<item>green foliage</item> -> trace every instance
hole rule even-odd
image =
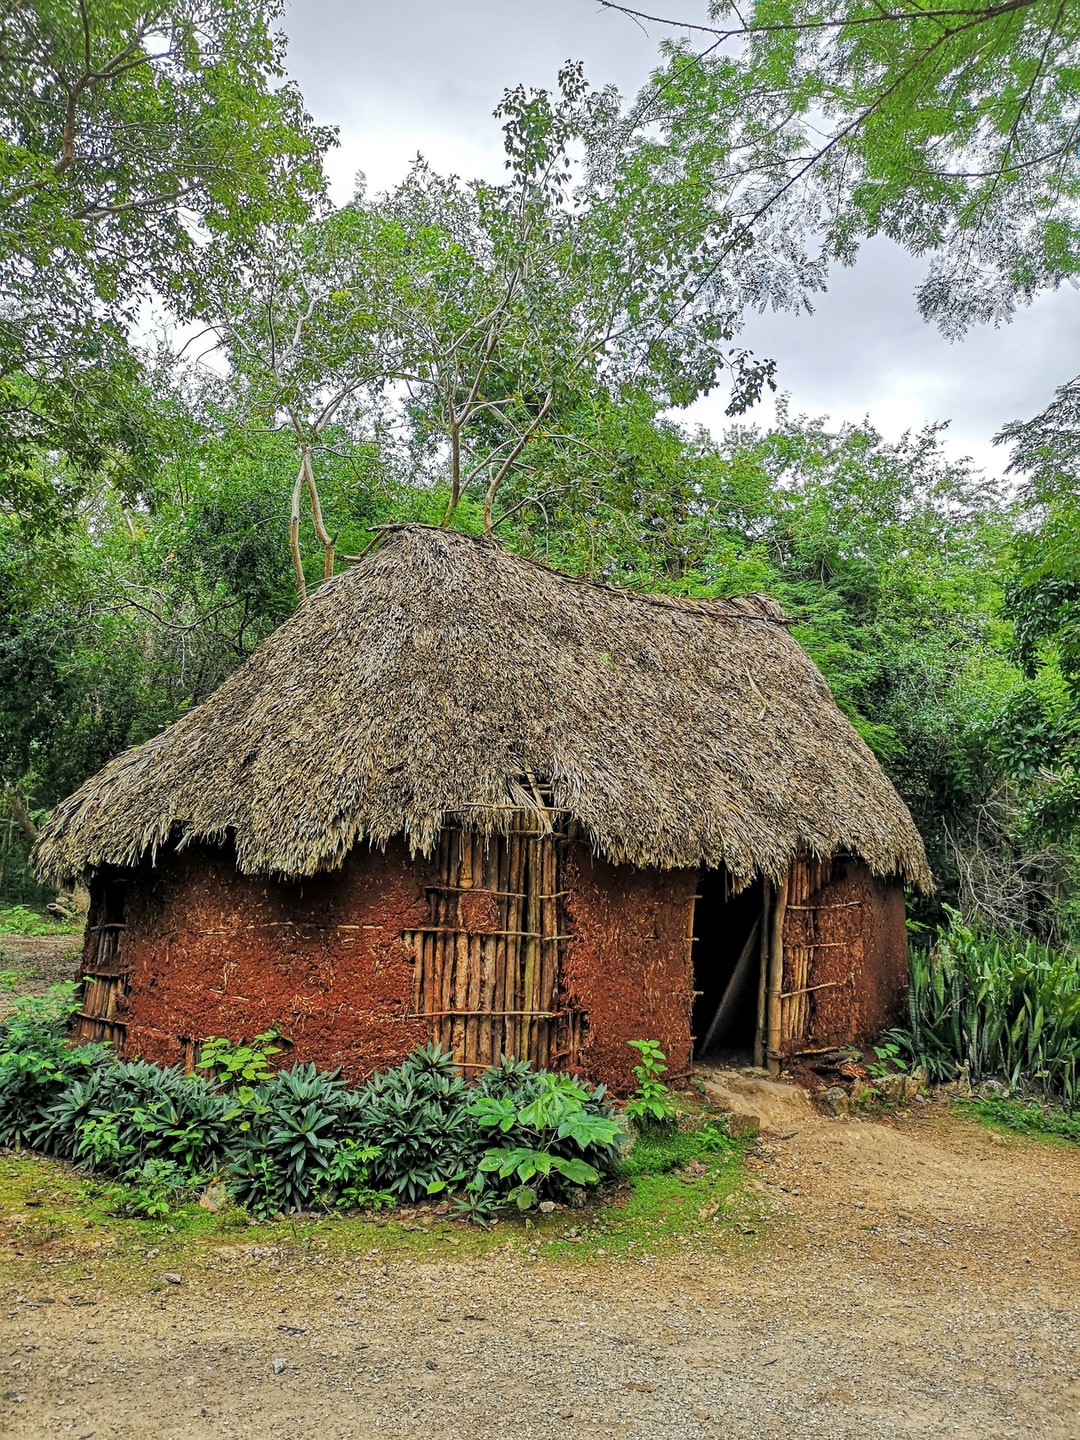
[[[733,253],[773,239],[776,268],[820,274],[829,262],[851,263],[863,239],[881,234],[931,261],[918,297],[921,309],[954,335],[977,320],[998,323],[1036,293],[1080,272],[1080,162],[1076,142],[1076,115],[1080,94],[1080,17],[1075,6],[1048,0],[995,4],[869,6],[862,0],[760,0],[746,8],[717,0],[695,38],[667,47],[666,63],[641,94],[635,111],[640,124],[631,141],[643,151],[661,143],[688,179],[693,173],[710,192]]]
[[[396,1203],[396,1198],[391,1192],[374,1188],[372,1169],[381,1152],[378,1146],[345,1139],[338,1143],[331,1159],[326,1178],[326,1195],[335,1205],[350,1209],[379,1209],[391,1207]]]
[[[372,1184],[393,1194],[398,1201],[414,1203],[442,1189],[453,1189],[466,1178],[475,1148],[475,1133],[467,1109],[469,1090],[449,1055],[433,1044],[420,1048],[395,1069],[375,1075],[359,1093],[357,1133],[380,1153],[371,1161]]]
[[[911,954],[910,1027],[890,1031],[889,1038],[907,1062],[921,1065],[933,1080],[952,1080],[962,1066],[972,1082],[1000,1076],[1011,1089],[1036,1090],[1073,1108],[1080,1102],[1080,957],[1075,953],[1057,953],[1032,938],[985,936],[954,912],[930,950],[915,949]]]
[[[700,1122],[686,1127],[662,1126],[647,1126],[639,1131],[629,1152],[619,1160],[616,1174],[627,1179],[665,1176],[694,1161],[723,1162],[738,1152],[741,1145],[718,1120],[704,1117]]]
[[[325,1206],[379,1208],[444,1192],[461,1197],[463,1211],[482,1219],[501,1203],[530,1204],[548,1194],[565,1195],[572,1186],[595,1185],[617,1159],[621,1126],[598,1089],[506,1060],[468,1087],[448,1055],[432,1044],[416,1051],[395,1069],[375,1076],[359,1091],[349,1090],[338,1074],[302,1064],[274,1073],[265,1065],[277,1030],[258,1036],[254,1047],[214,1041],[214,1081],[137,1060],[114,1062],[102,1045],[72,1049],[64,1038],[74,987],[59,987],[45,999],[19,1001],[0,1032],[0,1145],[26,1144],[124,1182],[122,1203],[130,1214],[165,1214],[177,1197],[221,1175],[238,1203],[258,1219]]]
[[[74,983],[52,987],[45,997],[20,997],[0,1027],[0,1145],[17,1147],[34,1142],[46,1113],[69,1086],[91,1073],[102,1058],[102,1047],[70,1048],[65,1039],[70,1016],[78,1009]]]
[[[875,1059],[865,1067],[872,1078],[882,1079],[907,1069],[907,1062],[901,1045],[895,1041],[889,1041],[876,1046],[873,1051]]]
[[[639,1127],[651,1124],[669,1124],[674,1121],[676,1110],[675,1100],[669,1088],[660,1077],[667,1072],[666,1057],[657,1040],[644,1039],[627,1042],[640,1054],[640,1062],[631,1069],[638,1083],[624,1106],[624,1111],[629,1120]]]
[[[208,273],[236,275],[260,227],[274,214],[301,218],[322,192],[321,157],[332,136],[312,123],[293,84],[282,83],[282,50],[272,27],[281,10],[274,0],[177,0],[149,7],[139,0],[90,5],[19,4],[4,12],[0,50],[0,288],[6,298],[0,345],[0,506],[48,525],[67,520],[80,496],[105,478],[128,500],[153,491],[159,427],[151,390],[126,337],[140,301],[152,295],[183,321],[196,316]]]
[[[1067,1111],[1042,1104],[1036,1100],[1023,1101],[1005,1097],[961,1099],[956,1103],[960,1109],[995,1127],[1000,1127],[1020,1134],[1064,1140],[1080,1145],[1080,1109]]]
[[[619,1120],[603,1102],[603,1090],[589,1090],[573,1077],[537,1071],[511,1078],[505,1069],[493,1073],[485,1089],[483,1079],[467,1110],[476,1122],[480,1143],[485,1147],[470,1188],[480,1193],[496,1194],[525,1211],[545,1198],[565,1195],[569,1187],[595,1185],[616,1160],[623,1132]]]
[[[256,1086],[274,1079],[274,1071],[269,1060],[283,1049],[273,1042],[280,1039],[291,1044],[276,1025],[268,1030],[255,1036],[250,1043],[244,1040],[234,1043],[223,1037],[207,1037],[200,1049],[199,1069],[208,1072],[217,1085],[235,1094],[239,1107],[246,1110],[256,1106]],[[240,1130],[250,1130],[251,1118],[246,1116],[239,1121]]]
[[[26,906],[19,904],[0,909],[0,935],[4,934],[34,937],[48,935],[77,934],[83,927],[78,923],[56,920],[49,916],[44,916]]]
[[[282,1212],[312,1208],[332,1183],[334,1155],[340,1143],[358,1138],[358,1097],[341,1082],[339,1072],[320,1072],[311,1064],[301,1064],[277,1073],[271,1081],[256,1087],[251,1104],[242,1111],[250,1127],[238,1133],[229,1148],[230,1186],[240,1205],[261,1219]]]
[[[119,1190],[114,1213],[127,1217],[162,1222],[171,1215],[177,1205],[190,1196],[193,1187],[190,1174],[174,1161],[160,1158],[145,1160],[139,1168],[127,1172],[124,1186]]]

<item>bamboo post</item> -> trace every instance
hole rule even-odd
[[[508,910],[513,920],[507,926],[506,962],[505,1007],[506,1011],[519,1011],[524,1003],[521,988],[521,931],[525,928],[523,922],[525,899],[523,893],[525,874],[525,837],[519,828],[509,835],[511,888],[515,896]],[[505,1055],[522,1059],[520,1041],[521,1028],[519,1019],[508,1017],[505,1028]]]
[[[538,1010],[536,991],[538,979],[538,960],[541,947],[538,938],[540,915],[540,851],[542,836],[529,836],[526,842],[528,861],[526,868],[526,887],[528,894],[525,917],[525,949],[523,971],[523,1008],[527,1011]],[[522,1058],[534,1060],[534,1025],[528,1014],[522,1020]]]
[[[515,903],[508,892],[513,889],[512,872],[511,837],[499,836],[496,842],[498,858],[498,884],[500,892],[499,911],[500,928],[503,933],[494,940],[494,968],[492,1009],[503,1012],[507,1007],[506,991],[508,967],[508,934],[511,929]],[[492,1045],[493,1049],[493,1063],[497,1062],[505,1050],[506,1019],[501,1019],[493,1027]]]
[[[766,1040],[768,961],[770,946],[770,904],[772,887],[769,881],[762,879],[762,906],[759,939],[759,965],[756,1025],[753,1058],[754,1065],[759,1068],[763,1067],[765,1059]]]
[[[788,1003],[788,1024],[786,1028],[787,1037],[796,1040],[804,1039],[804,1026],[806,1015],[804,990],[807,983],[810,953],[806,941],[813,932],[813,912],[808,912],[803,918],[803,928],[805,932],[789,949],[792,996]],[[789,900],[799,903],[804,903],[813,889],[812,862],[811,857],[802,856],[796,858],[792,868]]]
[[[468,1010],[470,960],[471,944],[461,914],[461,899],[464,892],[473,888],[475,879],[472,866],[473,835],[463,830],[458,832],[460,849],[458,916],[457,924],[463,931],[451,940],[456,950],[456,957],[452,1009]],[[468,1021],[463,1018],[451,1019],[452,1050],[456,1060],[467,1061]]]
[[[452,1007],[454,967],[453,937],[437,933],[434,937],[438,956],[439,997],[438,1008],[443,1011],[449,1011]],[[457,885],[458,867],[456,853],[458,839],[456,830],[444,832],[445,848],[443,873],[447,887]],[[435,1037],[447,1052],[452,1053],[452,1023],[445,1018],[435,1028]],[[439,919],[448,918],[451,902],[448,896],[439,896]]]
[[[785,875],[779,886],[773,916],[769,963],[767,1014],[767,1046],[766,1051],[767,1065],[770,1075],[775,1076],[780,1072],[783,965],[783,929],[789,889],[789,876]]]

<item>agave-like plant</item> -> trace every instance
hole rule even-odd
[[[910,970],[909,1026],[893,1030],[889,1036],[911,1063],[922,1065],[933,1080],[949,1080],[965,1065],[973,1082],[998,1076],[1013,1090],[1035,1090],[1072,1108],[1080,1102],[1080,955],[1055,951],[1033,938],[984,935],[952,911],[931,949],[913,951]]]

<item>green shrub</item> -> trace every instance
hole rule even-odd
[[[167,1219],[177,1204],[189,1198],[194,1188],[190,1174],[174,1162],[158,1158],[146,1160],[141,1166],[125,1174],[125,1183],[114,1208],[114,1213],[126,1218],[161,1220]]]
[[[469,1189],[526,1210],[543,1199],[562,1196],[573,1186],[595,1185],[617,1163],[623,1131],[620,1121],[603,1100],[604,1089],[590,1090],[573,1077],[543,1071],[507,1072],[506,1068],[489,1073],[488,1083],[481,1081],[468,1104],[483,1151]]]
[[[372,1183],[410,1204],[463,1182],[478,1160],[476,1128],[467,1107],[469,1088],[458,1072],[451,1057],[433,1044],[417,1050],[397,1068],[374,1076],[359,1095],[360,1131],[365,1143],[379,1150],[371,1166]]]
[[[0,909],[0,934],[7,934],[29,937],[64,934],[80,934],[84,925],[78,920],[58,920],[48,916],[44,916],[24,905],[18,904]]]
[[[1080,1145],[1080,1112],[1044,1106],[1033,1100],[1027,1102],[1001,1097],[965,1100],[958,1102],[964,1110],[983,1120],[1021,1134],[1062,1139]]]
[[[117,1061],[105,1045],[72,1048],[64,1038],[74,1004],[74,987],[56,987],[45,1000],[22,1000],[0,1030],[0,1144],[28,1145],[124,1183],[117,1202],[122,1213],[163,1219],[178,1198],[220,1175],[239,1204],[258,1219],[323,1205],[372,1206],[419,1201],[440,1192],[458,1196],[465,1212],[482,1219],[498,1204],[533,1205],[544,1196],[566,1195],[573,1186],[595,1185],[617,1162],[623,1128],[599,1089],[513,1061],[503,1061],[469,1087],[448,1055],[430,1044],[354,1092],[339,1076],[303,1063],[273,1074],[265,1065],[270,1031],[252,1046],[217,1044],[211,1079],[138,1060]]]
[[[313,1064],[297,1064],[254,1090],[250,1105],[232,1113],[244,1116],[245,1129],[237,1129],[229,1151],[230,1187],[238,1202],[258,1218],[314,1207],[333,1182],[335,1153],[339,1145],[357,1137],[358,1097],[341,1082],[339,1071],[319,1072]]]
[[[270,1063],[271,1057],[281,1053],[283,1047],[274,1043],[281,1038],[286,1044],[291,1043],[275,1025],[265,1032],[258,1034],[249,1042],[243,1039],[236,1043],[222,1037],[208,1037],[201,1046],[199,1069],[208,1073],[219,1086],[234,1092],[244,1108],[250,1106],[254,1097],[254,1085],[273,1080],[275,1072]],[[247,1128],[247,1120],[241,1120],[241,1128]]]
[[[72,1047],[66,1038],[71,1016],[78,1007],[73,982],[51,987],[44,997],[20,997],[4,1022],[0,1023],[0,1146],[35,1144],[47,1112],[71,1083],[85,1079],[108,1058],[106,1047],[95,1045]]]
[[[941,929],[931,950],[911,953],[908,1027],[892,1030],[888,1037],[906,1064],[923,1066],[931,1080],[952,1080],[963,1066],[973,1082],[998,1075],[1012,1089],[1028,1088],[1075,1108],[1080,1102],[1080,955],[1056,952],[1032,938],[985,936],[954,912],[948,926]]]

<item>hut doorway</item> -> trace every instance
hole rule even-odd
[[[759,880],[737,894],[733,894],[729,875],[723,869],[701,871],[695,904],[692,953],[695,998],[692,1017],[695,1059],[721,1058],[749,1063],[753,1054],[757,1024],[759,985],[762,964],[763,882]]]

